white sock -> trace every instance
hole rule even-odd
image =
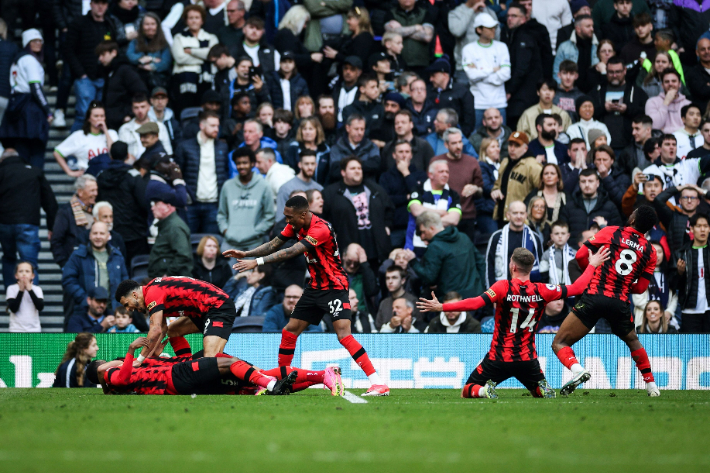
[[[650,391],[654,389],[658,389],[656,383],[654,382],[649,382],[645,384],[648,391]]]
[[[267,390],[270,392],[272,392],[275,385],[277,381],[278,380],[274,379],[270,381],[267,386]]]
[[[585,370],[584,369],[581,364],[577,363],[574,363],[570,368],[570,369],[574,375],[576,375],[581,372]]]
[[[368,380],[370,381],[371,385],[380,385],[384,384],[376,371],[374,373],[368,376]]]
[[[485,385],[480,388],[479,389],[477,395],[480,398],[484,397],[483,394],[484,393],[486,389],[486,385]]]

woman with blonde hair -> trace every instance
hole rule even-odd
[[[645,307],[641,324],[637,329],[638,333],[648,334],[669,333],[677,333],[677,331],[674,327],[670,326],[667,319],[664,315],[664,312],[660,301],[656,300],[652,300],[647,303]]]
[[[90,333],[79,333],[74,340],[68,344],[66,351],[55,373],[55,379],[53,387],[60,388],[73,388],[86,387],[96,388],[96,384],[90,382],[86,376],[86,368],[90,361],[95,358],[99,348],[95,336]]]
[[[311,16],[307,9],[302,5],[294,5],[288,10],[279,24],[279,29],[274,39],[274,46],[281,55],[288,50],[293,53],[295,63],[298,69],[305,74],[313,64],[322,62],[324,55],[320,52],[311,52],[303,44],[305,26],[311,21]]]
[[[546,208],[547,209],[545,198],[540,196],[536,196],[531,198],[528,204],[528,215],[527,224],[538,236],[544,247],[546,248],[550,238],[551,229],[550,224],[547,220]]]
[[[311,117],[315,115],[315,104],[313,100],[310,96],[305,95],[300,97],[296,100],[296,104],[294,112],[294,118],[299,121],[305,118]]]
[[[545,219],[549,225],[558,220],[561,210],[566,204],[566,195],[563,191],[563,182],[560,167],[552,163],[548,163],[543,166],[540,175],[540,182],[537,190],[533,190],[525,200],[529,203],[533,197],[542,197],[546,204],[546,215]]]
[[[369,70],[367,67],[370,55],[374,50],[375,41],[371,24],[369,12],[366,8],[354,6],[347,14],[347,22],[348,28],[351,33],[350,38],[346,40],[338,50],[326,45],[323,50],[326,57],[335,61],[342,66],[346,58],[350,56],[355,56],[359,57],[363,65],[363,71]]]
[[[483,192],[482,196],[476,199],[474,203],[477,211],[477,228],[480,233],[488,235],[493,233],[499,229],[497,223],[493,218],[493,214],[495,203],[490,196],[493,186],[498,178],[499,172],[501,148],[497,139],[487,138],[482,138],[479,150],[479,165],[481,169],[483,181]]]
[[[232,272],[229,263],[222,256],[220,252],[220,244],[216,237],[212,235],[205,235],[201,239],[197,247],[194,259],[194,265],[192,275],[195,278],[212,284],[222,289],[232,276]]]
[[[324,187],[328,181],[330,157],[330,149],[325,142],[325,133],[319,119],[315,115],[304,119],[300,122],[296,134],[296,139],[289,145],[284,158],[284,163],[292,167],[297,174],[301,171],[299,165],[303,151],[309,150],[315,153],[316,157],[316,169],[313,179]]]

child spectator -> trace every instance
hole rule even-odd
[[[540,272],[544,281],[554,285],[563,284],[567,285],[572,283],[569,272],[569,263],[575,259],[575,250],[570,247],[568,243],[570,236],[568,223],[558,220],[552,224],[551,229],[550,238],[553,244],[550,248],[545,251],[540,262]]]
[[[17,283],[9,286],[6,293],[6,300],[9,312],[9,332],[22,333],[37,332],[41,332],[39,313],[44,307],[43,294],[42,289],[38,286],[33,286],[33,280],[35,276],[33,266],[28,262],[22,261],[17,264],[15,272],[15,276]]]
[[[131,315],[125,308],[121,306],[116,309],[114,314],[115,320],[115,325],[106,331],[109,333],[137,333],[141,332],[133,325]]]
[[[672,66],[679,74],[682,84],[685,84],[685,80],[683,70],[680,59],[677,52],[672,49],[672,46],[675,42],[675,37],[673,33],[670,29],[659,29],[654,36],[654,45],[657,52],[667,52],[672,60]]]
[[[577,64],[570,60],[565,60],[560,64],[560,68],[558,75],[560,85],[553,99],[552,103],[568,113],[572,122],[577,122],[579,118],[576,107],[576,100],[580,97],[584,95],[575,84],[579,77],[578,68]]]
[[[295,139],[295,131],[293,128],[293,122],[294,116],[291,111],[283,109],[275,109],[273,116],[273,138],[277,145],[277,149],[283,157],[286,153],[290,144]]]
[[[387,31],[382,37],[382,43],[390,62],[390,69],[395,78],[400,76],[403,72],[407,70],[407,65],[401,54],[403,47],[403,39],[401,35],[391,31]]]
[[[538,324],[538,333],[557,333],[562,323],[570,311],[565,306],[565,301],[561,299],[550,302],[546,305],[545,311]]]
[[[86,376],[86,368],[88,364],[96,355],[99,349],[95,336],[90,333],[79,333],[76,337],[74,341],[70,342],[60,364],[55,372],[55,379],[53,387],[60,388],[77,388],[81,387],[90,388],[97,388],[96,384],[90,382]]]

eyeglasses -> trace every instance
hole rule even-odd
[[[699,198],[698,197],[688,196],[684,196],[680,197],[680,200],[692,201],[699,200]]]

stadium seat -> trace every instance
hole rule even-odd
[[[130,274],[132,279],[140,283],[140,281],[148,276],[148,269],[149,255],[138,255],[133,257],[131,261]]]
[[[262,331],[265,316],[250,316],[246,317],[238,317],[236,318],[232,329],[232,333],[261,333]]]
[[[224,239],[222,235],[205,233],[198,233],[196,234],[191,234],[190,238],[191,242],[192,250],[193,254],[195,254],[200,241],[204,236],[212,236],[216,238],[218,242],[220,249]]]

